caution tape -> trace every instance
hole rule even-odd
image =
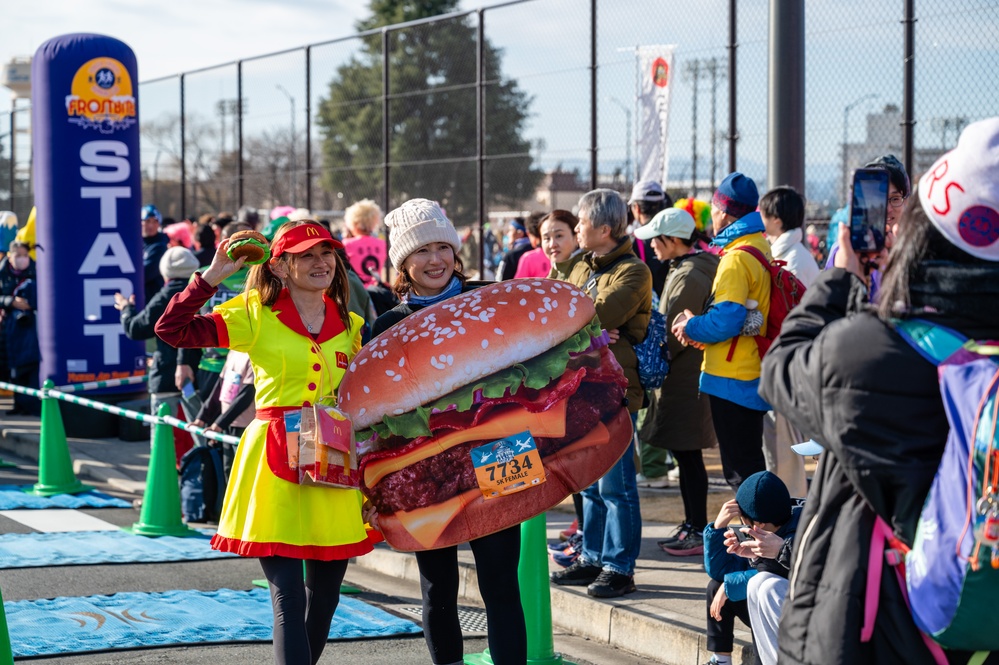
[[[54,388],[37,390],[6,382],[0,382],[0,389],[7,390],[36,397],[40,399],[52,398],[109,413],[128,419],[140,421],[153,426],[164,424],[213,440],[235,445],[239,443],[240,438],[205,429],[171,416],[156,416],[122,408],[68,393]]]

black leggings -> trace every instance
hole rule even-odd
[[[527,657],[527,643],[525,621],[519,592],[518,569],[520,550],[520,525],[469,542],[475,561],[479,590],[484,603],[487,616],[489,652],[495,665],[524,665]],[[424,633],[433,663],[440,665],[459,663],[463,660],[462,636],[459,622],[457,599],[459,584],[457,546],[415,553],[419,568],[423,603],[423,619]]]
[[[708,479],[703,460],[702,451],[698,449],[689,451],[672,451],[673,456],[677,463],[680,475],[680,490],[684,508],[685,521],[691,524],[698,533],[702,532],[707,523],[707,505]]]
[[[751,630],[750,616],[748,610],[748,604],[746,600],[739,601],[727,600],[721,608],[722,621],[718,621],[713,618],[710,613],[711,604],[718,590],[724,584],[710,578],[706,591],[707,605],[707,634],[706,647],[709,652],[718,653],[732,653],[734,641],[734,623],[736,616]]]
[[[320,561],[306,559],[304,577],[302,560],[276,556],[259,558],[261,566],[269,584],[274,616],[274,642],[275,661],[276,665],[314,665],[318,662],[329,636],[330,625],[339,600],[340,586],[347,568],[348,560]]]
[[[714,395],[709,395],[714,429],[719,445],[719,449],[725,480],[734,491],[738,490],[744,480],[754,473],[766,470],[766,463],[763,451],[763,422],[766,412],[751,409]]]

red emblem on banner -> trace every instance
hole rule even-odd
[[[338,368],[342,369],[346,369],[348,366],[348,359],[346,354],[338,351],[336,354],[336,363]]]
[[[669,67],[666,61],[660,57],[655,60],[652,65],[652,79],[655,86],[660,87],[666,87],[668,81]]]

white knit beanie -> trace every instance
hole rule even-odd
[[[401,272],[403,263],[408,256],[424,245],[435,242],[449,243],[457,254],[461,246],[461,241],[453,225],[436,202],[425,199],[411,199],[385,216],[384,223],[389,228],[390,258],[394,267]]]
[[[198,259],[191,251],[183,247],[176,246],[167,249],[160,261],[159,266],[160,273],[166,280],[173,279],[188,279],[199,267]]]

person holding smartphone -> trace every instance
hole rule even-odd
[[[999,193],[999,116],[969,124],[954,147],[922,175],[916,195],[899,220],[900,231],[885,268],[878,300],[872,307],[866,300],[868,276],[847,244],[848,231],[840,228],[841,250],[836,269],[824,271],[785,320],[780,335],[763,360],[761,394],[801,430],[824,446],[802,519],[808,530],[796,547],[794,574],[780,629],[780,663],[811,665],[900,662],[929,665],[937,662],[913,618],[895,568],[886,564],[867,595],[875,519],[881,517],[904,547],[914,543],[921,512],[943,455],[950,426],[941,393],[937,366],[898,334],[898,320],[918,318],[977,340],[999,340],[999,220]],[[972,653],[947,650],[949,661],[967,663]],[[869,624],[865,604],[878,600],[877,620]],[[868,640],[861,639],[865,622],[871,627]],[[982,628],[995,625],[991,617],[983,617]]]
[[[723,504],[715,521],[705,527],[703,536],[705,568],[710,580],[706,589],[707,612],[707,650],[713,652],[710,664],[729,665],[734,641],[734,621],[736,617],[752,628],[759,657],[764,664],[776,663],[776,640],[780,611],[788,585],[792,545],[802,508],[793,504],[786,487],[779,477],[766,470],[751,475],[743,481],[734,499]]]
[[[866,274],[871,300],[876,296],[880,283],[879,266],[885,262],[887,253],[891,248],[900,230],[900,222],[905,205],[912,191],[909,177],[903,164],[892,154],[885,154],[865,164],[863,168],[880,168],[886,170],[889,176],[889,185],[885,221],[885,231],[884,250],[874,253],[866,253],[858,255],[862,270]],[[826,270],[837,266],[836,259],[842,242],[837,235],[837,240],[831,248],[825,266]],[[847,208],[846,225],[850,220],[850,207],[848,202]]]

